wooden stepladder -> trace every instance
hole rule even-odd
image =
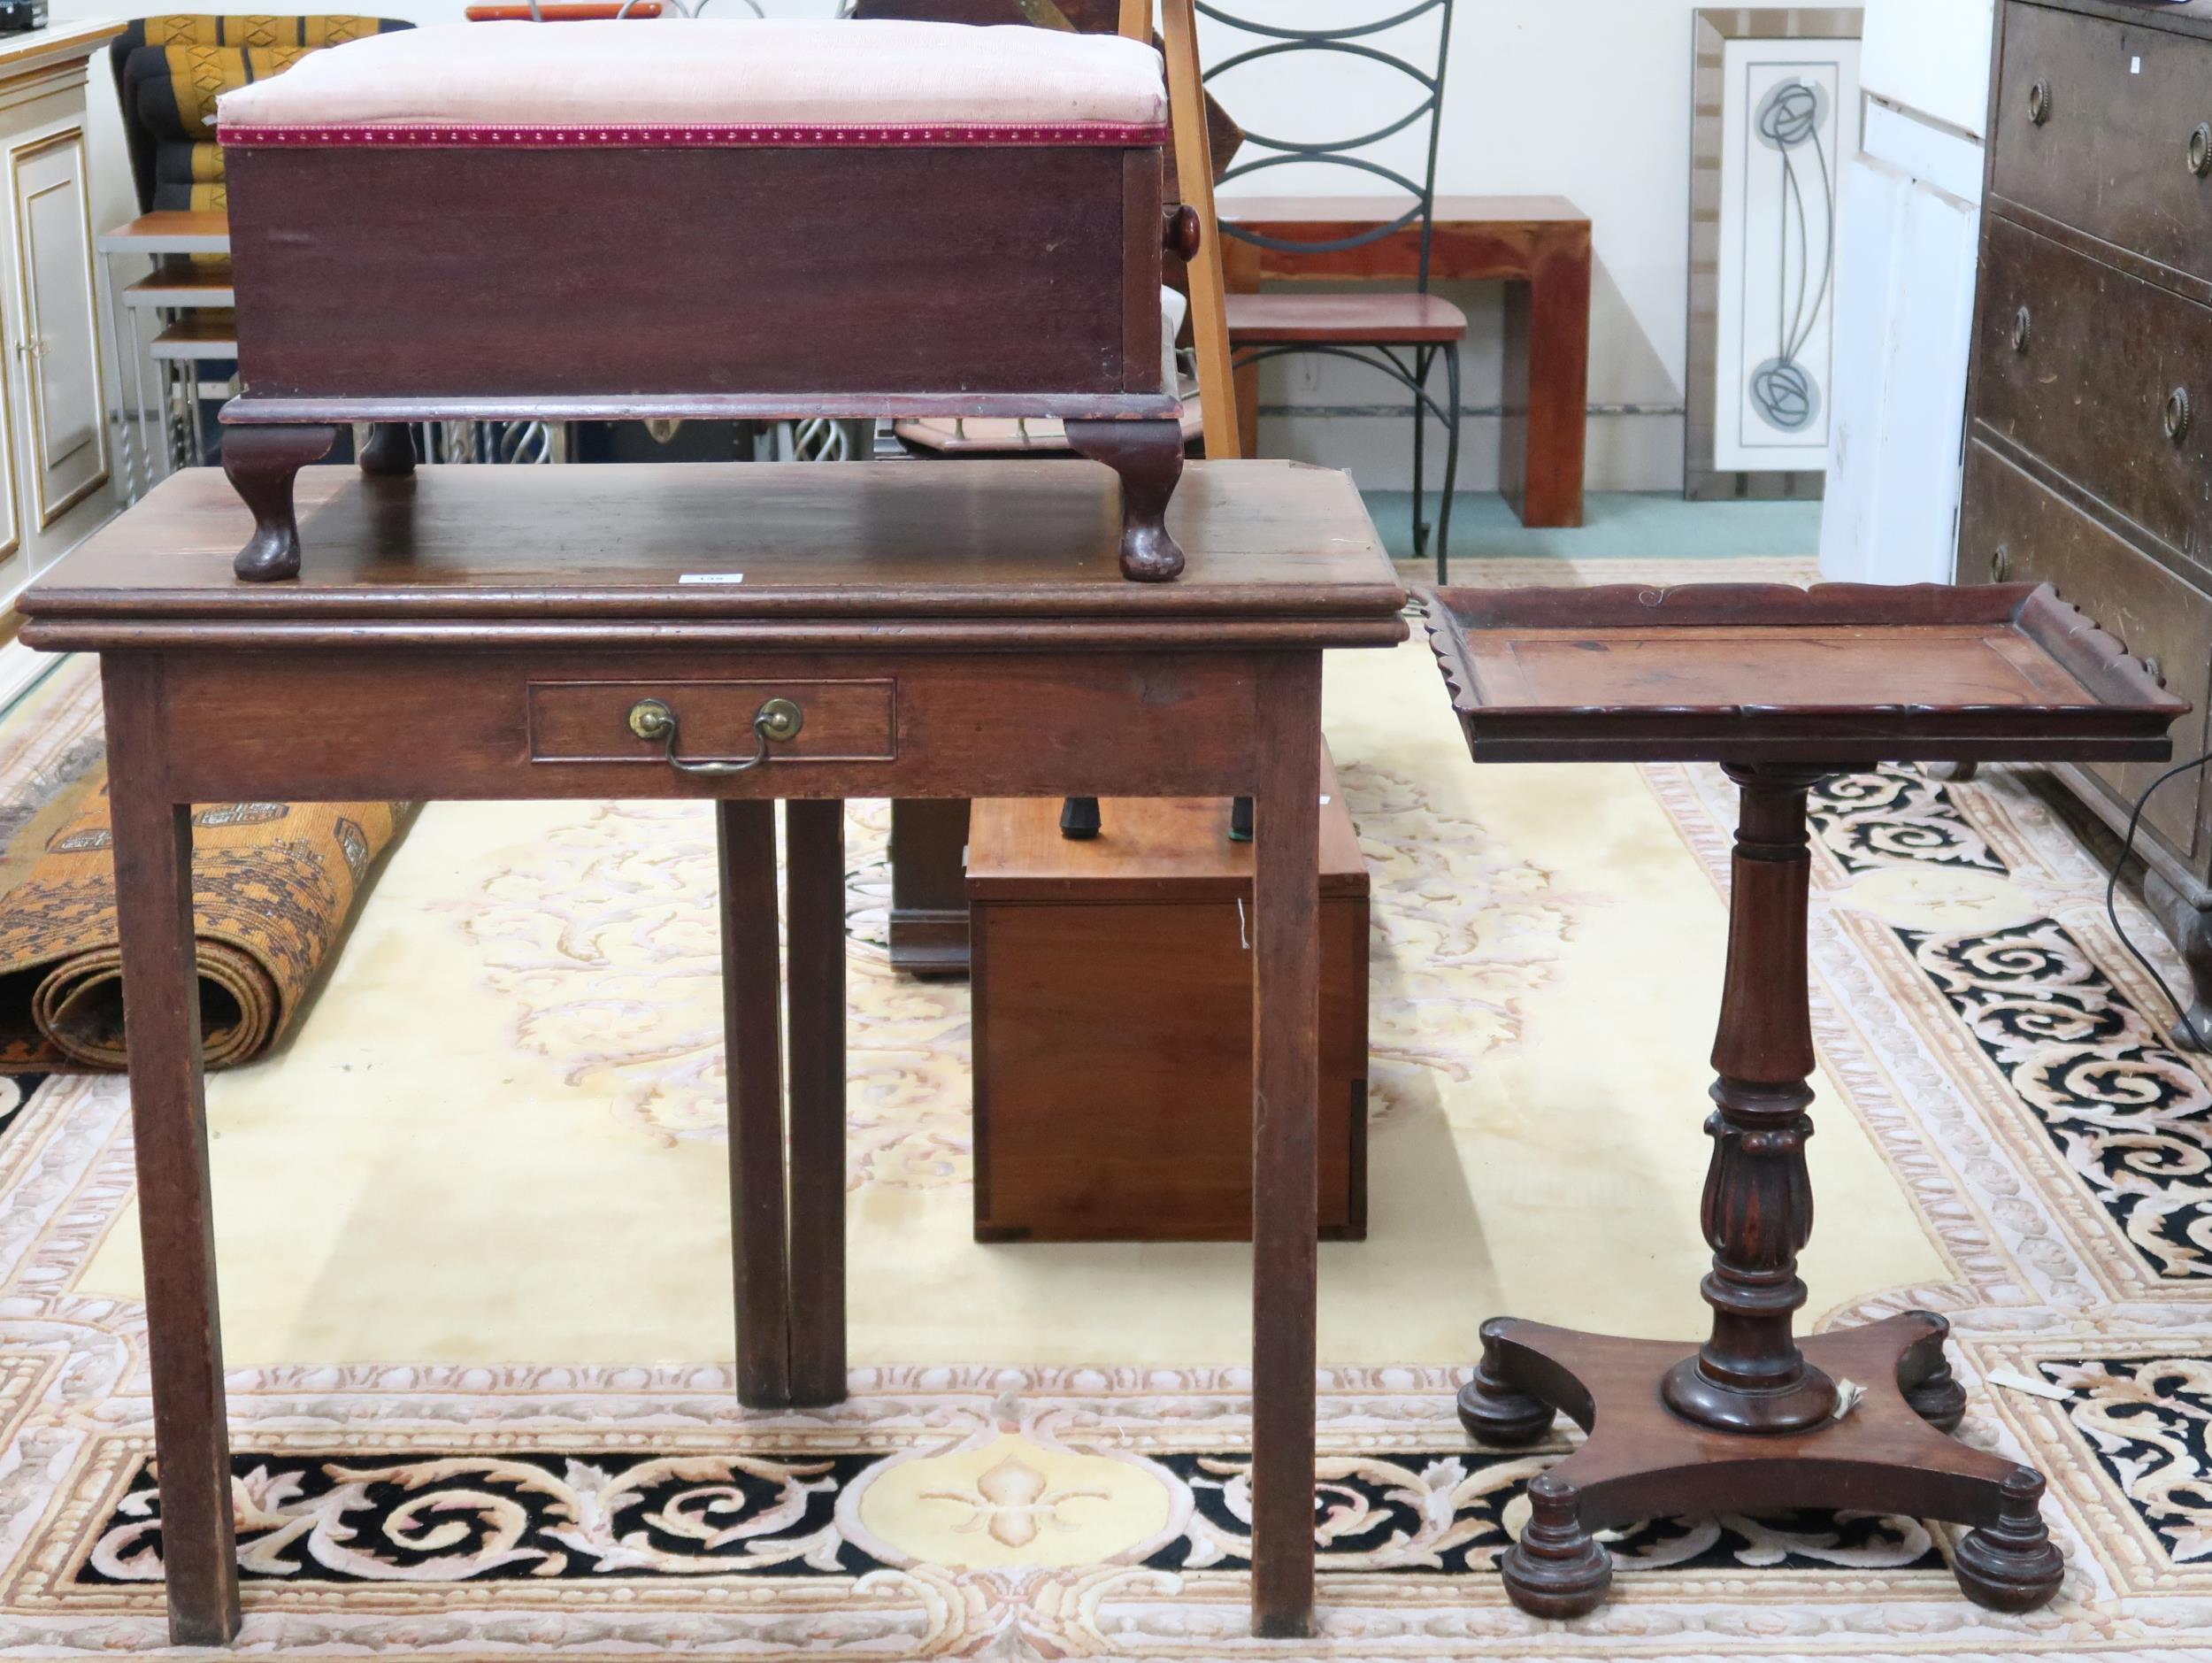
[[[1215,199],[1212,157],[1206,127],[1204,92],[1198,54],[1193,0],[1160,0],[1161,28],[1169,87],[1176,162],[1184,201],[1200,216],[1201,250],[1187,269],[1201,397],[1204,414],[1204,449],[1209,459],[1235,458],[1240,452],[1240,438],[1225,306],[1225,282]],[[1120,0],[1119,33],[1129,39],[1149,40],[1152,36],[1152,0]]]

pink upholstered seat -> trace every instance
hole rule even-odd
[[[218,120],[226,143],[763,144],[882,143],[1146,144],[1165,140],[1166,102],[1158,53],[1139,42],[1020,27],[987,27],[896,21],[627,19],[601,22],[455,24],[380,35],[309,56],[286,73],[227,94]]]

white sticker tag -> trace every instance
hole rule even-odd
[[[1326,806],[1330,805],[1332,798],[1329,795],[1322,795],[1319,799],[1319,803],[1321,806]]]
[[[2140,75],[2142,67],[2142,58],[2139,56],[2131,57],[2131,74]]]
[[[1985,1377],[1989,1383],[2053,1401],[2069,1401],[2073,1395],[2072,1390],[2011,1369],[1998,1369],[1989,1373]]]
[[[678,581],[682,585],[740,584],[744,581],[744,574],[741,573],[726,574],[699,574],[680,575]]]

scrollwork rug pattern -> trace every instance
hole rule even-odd
[[[2212,1629],[2212,1120],[2204,1066],[2171,1048],[2163,1012],[2102,920],[2098,861],[2032,774],[1955,787],[1895,769],[1830,784],[1821,797],[1813,938],[1829,1243],[1813,1274],[1824,1324],[1923,1305],[1953,1318],[1970,1438],[2040,1465],[2070,1574],[2049,1611],[1997,1618],[1956,1596],[1943,1530],[1850,1514],[1654,1521],[1622,1536],[1617,1599],[1575,1625],[1533,1623],[1506,1602],[1490,1565],[1521,1522],[1526,1482],[1571,1442],[1509,1454],[1471,1445],[1450,1413],[1481,1302],[1680,1327],[1694,1319],[1698,1092],[1733,802],[1708,769],[1507,771],[1479,790],[1404,734],[1416,671],[1371,659],[1332,667],[1331,737],[1377,881],[1378,1149],[1379,1223],[1408,1231],[1326,1259],[1318,1504],[1323,1638],[1269,1645],[1245,1635],[1247,1382],[1235,1304],[1146,1288],[1239,1279],[1234,1252],[1151,1261],[934,1249],[965,1184],[965,997],[880,972],[881,808],[854,805],[853,1253],[905,1252],[956,1285],[912,1326],[856,1295],[851,1399],[828,1413],[741,1413],[723,1357],[727,1287],[688,1288],[723,1247],[715,1191],[649,1175],[717,1160],[710,927],[696,907],[699,828],[639,806],[569,805],[484,847],[485,821],[425,813],[298,1042],[211,1095],[224,1236],[246,1651],[362,1658],[1348,1659],[2203,1658]],[[41,1082],[0,1123],[0,1651],[81,1657],[160,1650],[159,1551],[124,1096],[113,1081]],[[1525,1229],[1531,1208],[1625,1213],[1624,1234],[1543,1244],[1580,1268],[1547,1282],[1502,1239],[1434,1282],[1400,1278],[1394,1253]],[[371,1045],[388,985],[439,997],[449,975],[495,1031],[435,1030],[401,1058]],[[0,801],[92,718],[0,722]],[[430,1128],[485,1120],[495,1155],[433,1142]],[[379,1290],[384,1256],[415,1286],[404,1312]],[[931,1353],[948,1327],[987,1359]]]

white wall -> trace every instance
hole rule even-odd
[[[1680,483],[1687,227],[1692,0],[1458,0],[1438,184],[1442,192],[1565,195],[1594,218],[1597,258],[1590,395],[1594,404],[1638,410],[1592,420],[1590,484],[1597,489],[1671,489]],[[1325,69],[1260,65],[1221,92],[1248,127],[1293,138],[1334,135],[1395,104],[1365,70],[1324,59]],[[1351,466],[1370,486],[1402,485],[1409,474],[1409,423],[1401,419],[1272,420],[1263,436],[1269,450]],[[1386,381],[1348,366],[1271,366],[1263,402],[1347,406],[1402,403]],[[134,207],[112,95],[102,63],[94,73],[96,216],[103,225],[127,218]],[[1465,403],[1487,406],[1498,402],[1502,301],[1495,285],[1448,289],[1471,315]],[[1256,13],[1289,24],[1386,14],[1402,8],[1389,0],[1240,0]],[[1470,420],[1463,481],[1472,489],[1495,486],[1496,420]],[[343,1],[342,7],[427,22],[457,19],[465,0]],[[832,16],[836,0],[763,0],[772,16]],[[51,0],[57,20],[117,14],[111,0]],[[217,0],[207,11],[268,11],[271,0]],[[1222,35],[1209,24],[1202,47],[1210,61],[1220,55]],[[741,15],[741,0],[714,0],[708,15]],[[1339,194],[1360,189],[1349,174],[1325,176]]]

